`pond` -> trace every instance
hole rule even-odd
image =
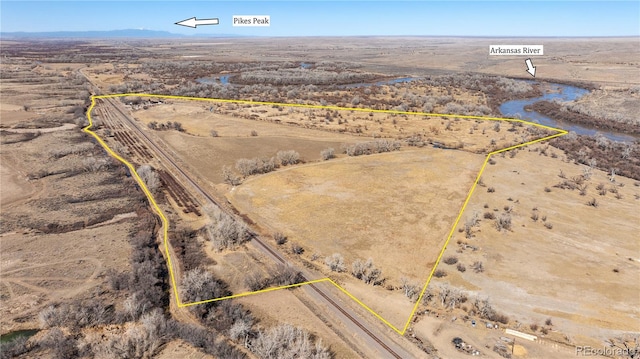
[[[568,131],[572,131],[579,135],[588,135],[592,136],[598,133],[613,141],[626,142],[631,142],[638,139],[632,135],[611,131],[607,131],[556,119],[551,118],[534,111],[526,111],[524,107],[539,101],[553,101],[557,99],[561,101],[574,101],[590,92],[585,89],[573,86],[560,84],[549,84],[543,87],[544,94],[540,97],[525,99],[508,101],[502,104],[499,109],[502,114],[507,117],[517,117],[544,125],[563,129]]]
[[[28,338],[34,335],[40,331],[36,329],[28,329],[26,330],[19,330],[11,332],[8,333],[1,336],[0,337],[0,343],[7,343],[21,337],[25,337]]]
[[[203,84],[214,84],[219,83],[224,85],[228,85],[231,75],[221,75],[223,76],[198,78],[196,82]]]

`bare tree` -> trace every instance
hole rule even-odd
[[[381,278],[381,270],[376,268],[373,264],[372,258],[368,258],[366,262],[363,262],[359,259],[353,262],[352,267],[352,275],[368,284],[377,285],[381,284],[383,280]]]
[[[241,178],[228,166],[222,166],[222,171],[224,182],[228,184],[233,186],[237,186],[241,184]]]
[[[323,160],[327,160],[331,159],[335,157],[335,150],[332,148],[328,148],[321,151],[321,156]]]
[[[180,293],[181,297],[184,302],[193,302],[217,298],[225,295],[228,293],[223,283],[213,277],[213,275],[201,268],[196,268],[185,273],[181,282],[180,289]]]
[[[51,349],[54,358],[65,358],[76,357],[78,351],[75,340],[72,337],[65,335],[63,331],[59,328],[56,327],[49,330],[39,341],[39,345],[42,347]]]
[[[246,241],[250,238],[249,230],[243,222],[237,220],[215,207],[210,215],[211,223],[206,226],[206,231],[215,249],[219,251],[226,249],[234,249],[239,245]]]
[[[267,330],[262,330],[258,332],[257,338],[250,343],[249,348],[252,352],[260,358],[267,359],[292,358],[329,359],[332,357],[332,352],[319,341],[315,342],[311,335],[304,329],[294,327],[288,324],[284,324]]]
[[[286,151],[278,151],[276,155],[276,157],[281,166],[293,165],[297,164],[300,160],[300,156],[299,153],[293,150],[290,150]]]
[[[143,181],[148,190],[152,192],[156,192],[160,186],[160,180],[157,174],[153,168],[150,165],[146,164],[139,167],[136,171],[138,175]]]
[[[401,281],[401,288],[403,291],[404,295],[410,299],[412,301],[416,301],[420,293],[420,287],[416,284],[412,282],[408,281],[410,280],[402,276]]]
[[[300,283],[303,279],[302,274],[292,266],[283,264],[278,264],[273,270],[272,283],[276,285],[288,285]]]
[[[344,262],[344,259],[342,255],[338,253],[334,253],[333,255],[325,258],[325,264],[332,270],[330,271],[340,272],[344,272],[346,269]]]

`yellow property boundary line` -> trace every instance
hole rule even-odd
[[[161,218],[163,229],[163,240],[171,282],[178,307],[187,307],[212,302],[264,293],[316,283],[327,282],[332,284],[400,335],[404,335],[407,330],[414,315],[454,233],[469,201],[482,175],[491,156],[500,153],[566,135],[568,131],[519,119],[463,115],[431,113],[344,107],[256,101],[205,98],[181,96],[149,94],[141,93],[127,93],[123,94],[100,95],[91,96],[91,104],[87,111],[87,117],[89,125],[83,128],[84,132],[94,137],[103,148],[113,157],[125,165],[143,190],[154,210]],[[175,278],[173,267],[169,253],[168,232],[169,224],[168,220],[132,164],[113,151],[100,136],[90,129],[93,125],[91,114],[96,104],[96,99],[123,97],[134,96],[153,98],[163,98],[183,100],[259,105],[273,105],[287,107],[294,107],[348,111],[429,116],[434,117],[472,119],[521,123],[549,130],[555,131],[557,133],[542,138],[490,152],[486,157],[476,178],[460,210],[443,246],[414,306],[410,315],[402,329],[396,327],[374,311],[330,278],[326,278],[289,285],[248,292],[196,302],[184,303],[180,300]]]

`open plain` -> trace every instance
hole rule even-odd
[[[637,279],[639,275],[640,142],[614,142],[603,133],[592,137],[501,119],[500,106],[505,101],[539,97],[555,84],[575,85],[592,91],[580,99],[561,104],[566,118],[585,118],[585,126],[616,120],[637,131],[638,48],[636,38],[522,39],[543,42],[548,55],[536,62],[544,75],[527,82],[520,58],[486,56],[487,46],[507,39],[370,37],[366,38],[260,38],[172,40],[2,41],[0,205],[1,286],[0,327],[2,334],[24,329],[40,330],[31,338],[2,350],[17,357],[123,357],[132,348],[146,357],[268,357],[268,345],[286,336],[297,342],[302,357],[469,357],[451,343],[458,336],[488,357],[567,358],[580,346],[636,346],[640,320]],[[136,171],[140,180],[84,131],[91,95],[133,94],[96,100],[91,130]],[[248,293],[329,277],[350,295],[326,283],[244,296]],[[536,342],[508,341],[506,328],[537,336]],[[244,297],[212,302],[207,300],[236,294]],[[522,144],[528,145],[491,155],[487,154]],[[541,142],[536,140],[556,134],[562,136]]]

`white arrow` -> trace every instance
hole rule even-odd
[[[532,60],[529,58],[530,59],[526,59],[525,62],[527,66],[527,70],[526,71],[532,75],[534,77],[535,77],[536,69],[536,67],[532,65]]]
[[[219,24],[219,20],[218,18],[206,19],[196,19],[196,17],[192,17],[192,18],[177,22],[174,24],[188,27],[195,28],[199,25],[217,25]]]

